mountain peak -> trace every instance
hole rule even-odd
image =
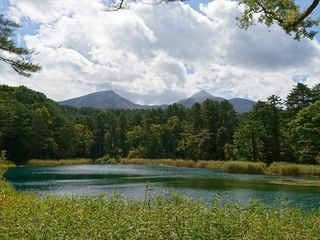
[[[118,94],[112,90],[104,90],[106,91],[102,91],[93,93],[76,98],[70,99],[63,101],[59,103],[63,105],[68,105],[78,107],[90,107],[106,109],[139,109],[143,107],[139,105],[134,103],[129,100],[122,97]]]
[[[104,90],[106,91],[101,91],[107,93],[118,94],[112,90]]]
[[[213,95],[204,90],[200,90],[202,91],[199,91],[192,95],[190,98],[206,98],[210,99],[214,97]]]

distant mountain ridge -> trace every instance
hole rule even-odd
[[[143,105],[137,104],[123,97],[111,90],[107,90],[93,93],[79,97],[70,99],[63,101],[59,102],[59,104],[77,107],[89,107],[103,109],[143,109],[164,108],[169,105]],[[188,98],[178,101],[177,104],[180,104],[188,108],[192,107],[196,103],[201,103],[208,99],[220,102],[226,100],[225,98],[215,96],[203,90],[194,94]],[[255,104],[255,102],[251,100],[243,98],[233,98],[228,100],[233,106],[236,112],[241,113],[249,112]]]
[[[104,108],[113,109],[141,109],[142,107],[141,105],[137,104],[134,103],[129,100],[122,97],[113,91],[111,90],[105,90],[107,91],[102,91],[93,93],[76,98],[74,98],[59,102],[59,104],[64,105],[66,105],[78,107],[90,107],[104,109]]]

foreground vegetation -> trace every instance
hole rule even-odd
[[[320,211],[304,212],[298,209],[274,207],[268,208],[260,204],[253,202],[243,209],[234,204],[224,204],[217,200],[209,206],[197,201],[175,195],[171,198],[146,199],[142,202],[134,201],[124,201],[118,194],[111,197],[102,196],[96,197],[73,197],[67,198],[51,196],[52,197],[41,198],[34,194],[18,192],[11,187],[6,181],[0,179],[0,238],[4,240],[19,239],[155,239],[213,239],[317,239],[320,235]]]

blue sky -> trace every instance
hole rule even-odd
[[[20,20],[22,26],[17,35],[18,44],[35,50],[33,60],[41,65],[43,70],[29,79],[19,76],[7,66],[0,63],[0,84],[23,85],[44,93],[54,100],[61,100],[86,94],[92,92],[111,89],[137,103],[150,104],[171,103],[191,95],[200,90],[206,90],[214,95],[227,98],[244,97],[256,100],[263,100],[274,93],[284,97],[297,82],[304,82],[311,86],[319,82],[320,70],[320,45],[318,40],[311,41],[304,39],[298,42],[274,25],[269,31],[264,25],[257,24],[245,31],[237,27],[235,17],[240,14],[236,2],[231,0],[222,1],[194,0],[187,1],[190,6],[182,4],[155,6],[139,5],[129,11],[120,11],[116,13],[104,12],[99,0],[80,0],[10,0],[15,3],[12,7],[12,16]],[[0,5],[0,12],[5,13],[10,7],[9,0],[1,0]],[[199,3],[205,4],[200,14]],[[298,2],[305,4],[306,0]],[[316,14],[320,13],[318,8]]]

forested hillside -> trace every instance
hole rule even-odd
[[[172,105],[165,109],[135,110],[103,110],[88,108],[76,108],[59,105],[42,94],[23,87],[9,87],[4,85],[0,86],[0,149],[6,150],[8,158],[18,163],[25,163],[29,158],[52,159],[83,157],[99,158],[107,155],[112,158],[128,157],[147,158],[179,158],[213,160],[238,160],[261,161],[268,163],[275,161],[284,161],[308,163],[316,164],[319,160],[320,144],[320,84],[311,89],[300,83],[291,91],[284,102],[278,96],[272,96],[265,102],[258,102],[251,112],[241,115],[237,115],[229,101],[216,102],[211,100],[207,100],[201,104],[194,104],[190,109],[177,104]]]

